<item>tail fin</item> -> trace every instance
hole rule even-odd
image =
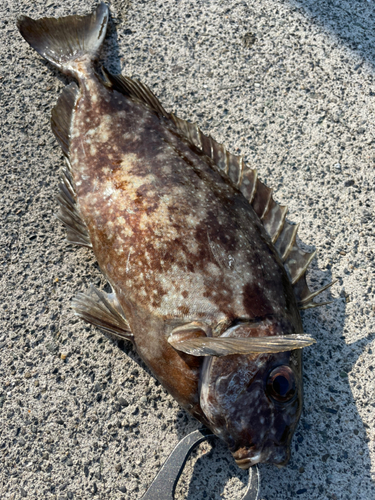
[[[43,18],[38,20],[34,20],[25,16],[21,16],[18,20],[17,25],[21,34],[30,45],[41,55],[60,69],[64,73],[74,73],[74,61],[88,55],[90,60],[94,60],[104,39],[106,32],[108,20],[108,8],[104,3],[100,3],[95,12],[86,16],[69,16],[61,18]]]

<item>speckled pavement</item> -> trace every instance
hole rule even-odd
[[[338,500],[374,500],[375,432],[374,342],[375,338],[374,205],[374,124],[375,2],[362,1],[200,0],[109,1],[113,20],[102,57],[112,70],[139,78],[150,86],[167,109],[199,125],[235,153],[243,154],[246,160],[273,189],[276,200],[289,206],[289,220],[300,224],[301,247],[318,252],[307,278],[314,289],[336,278],[338,282],[321,298],[334,300],[330,305],[303,313],[304,329],[319,341],[304,351],[305,409],[292,444],[292,460],[282,471],[271,465],[260,465],[260,500]],[[1,81],[0,270],[1,301],[0,306],[0,498],[139,500],[177,441],[200,425],[184,412],[158,384],[128,344],[118,345],[75,318],[69,306],[72,297],[92,284],[104,288],[106,284],[89,250],[67,245],[62,224],[54,217],[59,170],[63,165],[62,155],[49,127],[50,112],[67,80],[38,56],[21,38],[14,24],[19,13],[37,17],[91,12],[94,5],[86,0],[47,1],[5,0],[0,4],[1,34]],[[203,443],[191,457],[177,488],[176,499],[200,500],[241,499],[248,475],[237,468],[226,447],[217,441]]]

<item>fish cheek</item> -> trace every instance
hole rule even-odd
[[[265,395],[262,377],[259,373],[259,360],[265,356],[245,356],[233,355],[219,358],[210,358],[204,363],[201,390],[201,405],[204,412],[217,432],[227,443],[231,449],[241,446],[250,446],[263,438],[263,432],[257,422],[270,421],[272,404]]]
[[[298,403],[294,402],[293,406],[295,411],[289,412],[288,416],[283,413],[281,408],[276,408],[276,412],[273,429],[271,431],[271,436],[273,441],[279,445],[284,445],[288,446],[292,436],[295,425],[297,420],[294,418],[298,412]]]

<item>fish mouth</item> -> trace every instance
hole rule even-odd
[[[236,459],[235,461],[238,467],[244,470],[246,470],[257,463],[259,462],[252,462],[254,461],[250,458],[245,458],[243,459]]]
[[[237,452],[233,454],[233,456],[238,467],[244,470],[246,470],[255,465],[261,462],[263,462],[265,457],[263,453],[260,452],[250,451],[246,454],[245,455],[242,450],[242,452]]]
[[[279,468],[283,468],[287,464],[289,460],[289,450],[284,448],[282,449],[274,449],[269,451],[268,453],[263,451],[256,452],[254,451],[250,451],[246,454],[242,453],[234,453],[233,456],[238,467],[244,470],[246,470],[255,465],[259,463],[271,463],[275,465]]]

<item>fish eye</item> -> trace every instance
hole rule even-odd
[[[279,402],[286,402],[290,400],[294,395],[296,391],[294,376],[293,371],[287,366],[279,366],[272,371],[269,375],[267,382],[267,392],[271,398]]]

